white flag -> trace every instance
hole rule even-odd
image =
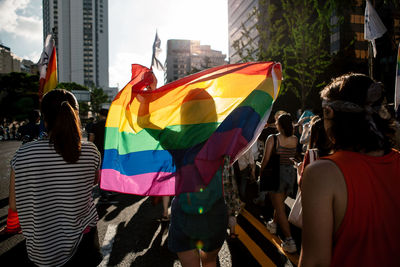
[[[154,39],[153,48],[153,53],[151,67],[152,69],[153,65],[156,69],[160,70],[165,71],[164,67],[161,62],[157,58],[159,54],[160,54],[162,50],[161,49],[161,41],[158,36],[157,32],[156,31],[155,41]]]
[[[364,38],[372,43],[374,56],[375,58],[377,53],[376,49],[375,40],[375,39],[380,38],[387,30],[386,28],[379,17],[379,16],[369,1],[367,0],[366,3],[365,13],[364,34]]]
[[[39,70],[40,78],[43,78],[43,80],[46,76],[47,68],[49,61],[51,55],[53,50],[54,44],[54,40],[52,36],[52,34],[48,34],[45,41],[43,50],[40,58],[38,63],[37,63]]]
[[[395,96],[394,98],[395,110],[396,112],[399,108],[400,102],[400,43],[399,43],[397,59],[396,75],[395,88]]]

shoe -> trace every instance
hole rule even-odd
[[[291,236],[290,238],[286,238],[286,240],[281,243],[281,246],[284,251],[290,253],[294,253],[298,250],[297,249],[295,242]]]
[[[268,221],[266,226],[268,231],[272,234],[276,234],[277,232],[277,225],[274,221],[273,223],[273,220],[270,220],[269,223]]]
[[[237,239],[238,238],[238,234],[234,233],[230,233],[229,238],[230,239]]]

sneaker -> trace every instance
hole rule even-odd
[[[294,253],[298,250],[297,249],[294,239],[290,237],[291,238],[286,238],[286,240],[281,243],[281,246],[284,251],[290,253]]]
[[[276,234],[277,230],[277,224],[272,220],[266,223],[268,224],[266,226],[268,231],[272,234]]]

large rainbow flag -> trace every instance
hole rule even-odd
[[[271,111],[272,105],[278,94],[282,78],[280,64],[272,62],[249,63],[226,65],[206,70],[173,82],[151,91],[146,91],[146,87],[152,83],[151,70],[139,65],[132,65],[132,80],[119,93],[111,104],[106,123],[105,150],[101,173],[100,187],[106,190],[141,195],[173,195],[184,192],[197,192],[206,186],[223,162],[224,155],[230,155],[233,162],[254,143],[263,129]]]

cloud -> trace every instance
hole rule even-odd
[[[25,11],[28,7],[31,1],[29,0],[2,0],[0,3],[0,32],[10,33],[16,37],[20,37],[24,38],[29,41],[41,41],[42,37],[42,21],[40,17],[31,15],[29,17]]]

